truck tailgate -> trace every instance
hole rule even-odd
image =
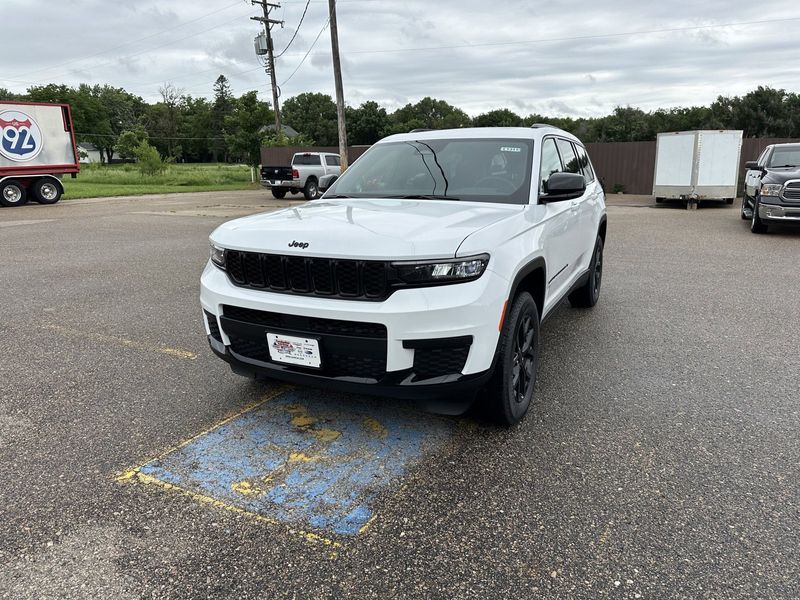
[[[261,179],[271,181],[291,181],[293,177],[292,171],[293,173],[292,167],[266,166],[261,166]]]

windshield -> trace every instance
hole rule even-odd
[[[773,168],[782,167],[789,167],[800,166],[800,147],[793,147],[791,148],[776,148],[773,153],[768,166]]]
[[[501,203],[525,204],[529,202],[533,141],[517,139],[437,139],[405,142],[392,142],[375,145],[338,179],[325,195],[326,198],[341,196],[356,198],[405,198],[438,199]]]

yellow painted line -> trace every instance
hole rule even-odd
[[[197,359],[198,355],[191,351],[163,346],[152,345],[120,337],[79,330],[52,324],[39,325],[40,329],[52,331],[71,337],[89,339],[100,343],[117,345],[118,346],[131,348],[142,351],[155,352],[182,359],[193,360]]]
[[[367,530],[376,519],[378,515],[377,514],[373,514],[373,515],[358,531],[358,535],[361,535],[367,531]]]
[[[229,415],[213,425],[186,439],[178,444],[168,448],[156,456],[146,460],[141,465],[125,471],[115,477],[116,481],[123,482],[135,476],[143,466],[160,459],[173,452],[183,447],[233,420],[254,409],[293,389],[293,386],[283,385],[277,387],[260,399]]]
[[[178,493],[201,503],[207,504],[215,508],[235,513],[257,521],[273,525],[285,525],[276,520],[249,511],[207,495],[192,491],[176,485],[158,479],[149,475],[136,471],[129,479],[134,477],[141,483],[155,486]],[[301,530],[292,531],[309,542],[318,543],[335,548],[340,548],[341,544],[335,541],[315,533]]]

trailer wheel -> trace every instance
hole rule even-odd
[[[25,204],[27,201],[27,196],[25,187],[17,180],[12,179],[4,181],[0,185],[0,205],[8,207],[20,206]]]
[[[63,186],[56,180],[48,178],[43,178],[33,182],[32,191],[37,202],[41,204],[54,204],[59,201],[63,193]]]

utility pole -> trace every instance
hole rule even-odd
[[[342,171],[346,170],[348,165],[347,148],[347,138],[345,118],[345,111],[344,96],[339,52],[338,35],[338,29],[336,15],[336,0],[329,0],[331,41],[333,66],[335,82],[337,106],[339,149]]]
[[[280,8],[280,4],[271,3],[266,0],[251,0],[251,4],[261,6],[263,10],[263,17],[251,17],[251,20],[258,21],[264,24],[267,44],[267,64],[266,71],[270,77],[272,91],[273,105],[275,120],[276,136],[282,132],[279,101],[280,91],[277,84],[276,78],[274,58],[274,50],[271,32],[272,25],[279,25],[282,27],[285,22],[271,19],[269,14],[271,8]]]

